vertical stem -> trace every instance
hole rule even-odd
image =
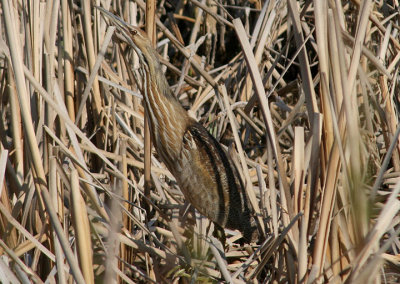
[[[145,185],[145,195],[148,199],[150,197],[151,183],[151,139],[149,127],[148,111],[145,107],[144,124],[144,146],[145,156],[144,163]],[[156,36],[155,29],[156,31],[155,20],[155,14],[156,0],[146,0],[146,24],[145,28],[148,36],[154,47],[156,43]],[[146,258],[148,259],[148,254],[146,254]],[[147,86],[143,86],[144,89]],[[150,92],[150,90],[147,91]]]
[[[128,176],[127,163],[127,141],[125,140],[121,140],[120,153],[122,160],[118,167],[126,178]],[[127,201],[130,201],[129,194],[129,189],[127,180],[121,180],[122,186],[122,195],[124,202],[125,211],[130,212],[131,207]],[[133,263],[130,258],[131,252],[131,247],[130,247],[122,243],[120,245],[120,255],[121,259],[129,263]],[[124,227],[130,231],[131,229],[130,220],[126,212],[122,211],[122,215]],[[122,260],[119,263],[119,268],[121,271],[125,271],[125,264]]]
[[[69,116],[73,122],[75,119],[75,99],[74,86],[73,53],[72,24],[71,15],[72,13],[68,1],[62,1],[62,22],[64,42],[63,46],[64,66],[64,78],[65,76],[64,85],[64,92],[66,104]]]
[[[149,125],[146,108],[145,107],[144,126],[144,163],[145,185],[145,193],[146,197],[150,197],[151,170],[151,138],[149,129]],[[155,10],[156,4],[154,0],[147,0],[146,3],[146,32],[153,44],[154,47],[156,42],[155,23]]]
[[[95,65],[96,58],[93,39],[93,35],[91,27],[91,6],[90,1],[81,1],[82,8],[83,28],[87,53],[88,60],[89,72],[91,73]],[[96,119],[100,117],[101,108],[102,108],[101,104],[101,100],[100,89],[98,80],[97,75],[93,82],[93,107],[95,114]]]

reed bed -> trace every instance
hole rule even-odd
[[[0,29],[0,137],[0,283],[196,283],[200,282],[253,283],[400,283],[400,210],[399,73],[400,49],[398,1],[264,1],[220,0],[157,1],[155,22],[157,47],[164,70],[173,91],[184,107],[221,142],[240,170],[254,212],[263,225],[260,229],[263,240],[245,244],[238,231],[225,230],[225,239],[214,234],[213,225],[186,203],[173,177],[151,148],[150,190],[145,193],[144,112],[138,87],[127,72],[140,67],[134,53],[113,39],[115,28],[108,26],[95,5],[111,11],[133,25],[144,26],[146,13],[144,0],[88,1],[22,1],[1,0]]]

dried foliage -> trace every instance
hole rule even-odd
[[[0,48],[1,144],[0,167],[0,282],[92,283],[96,282],[157,283],[231,282],[236,283],[399,283],[400,248],[399,233],[400,148],[398,119],[400,50],[398,1],[250,1],[174,0],[157,2],[156,15],[158,51],[172,90],[191,115],[201,122],[226,148],[240,170],[255,213],[263,223],[264,242],[244,244],[238,231],[225,230],[226,241],[214,234],[213,226],[186,203],[175,181],[153,149],[151,173],[153,187],[147,198],[144,194],[143,106],[136,82],[129,81],[128,70],[139,68],[134,54],[113,38],[114,28],[107,25],[94,5],[102,6],[134,25],[144,25],[145,5],[144,0],[88,1],[22,1],[1,0]]]

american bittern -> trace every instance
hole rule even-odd
[[[161,69],[157,53],[145,33],[141,30],[126,23],[111,13],[103,9],[99,8],[109,19],[119,32],[121,39],[127,43],[128,47],[133,48],[138,55],[141,65],[140,70],[142,74],[141,90],[144,98],[144,105],[147,110],[151,134],[153,139],[155,148],[160,157],[175,178],[186,199],[201,213],[220,226],[240,230],[246,239],[251,239],[253,229],[250,220],[250,213],[244,188],[236,167],[217,141],[203,126],[190,117],[174,96]]]

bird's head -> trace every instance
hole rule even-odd
[[[103,16],[108,20],[108,24],[116,27],[116,34],[119,40],[125,42],[128,48],[132,48],[138,56],[141,63],[141,68],[138,69],[142,74],[142,82],[140,82],[133,72],[129,72],[133,75],[131,79],[136,81],[144,93],[145,98],[146,96],[146,88],[143,87],[148,83],[152,82],[159,88],[166,97],[172,98],[170,89],[167,81],[161,68],[158,55],[146,33],[139,28],[131,25],[125,22],[120,18],[101,7],[95,7],[102,12]]]
[[[142,62],[147,64],[150,59],[152,62],[157,61],[157,57],[150,41],[146,33],[138,27],[132,26],[110,12],[101,7],[97,6],[96,7],[108,20],[110,25],[115,26],[117,31],[117,35],[120,40],[126,43],[135,50],[139,57]]]

